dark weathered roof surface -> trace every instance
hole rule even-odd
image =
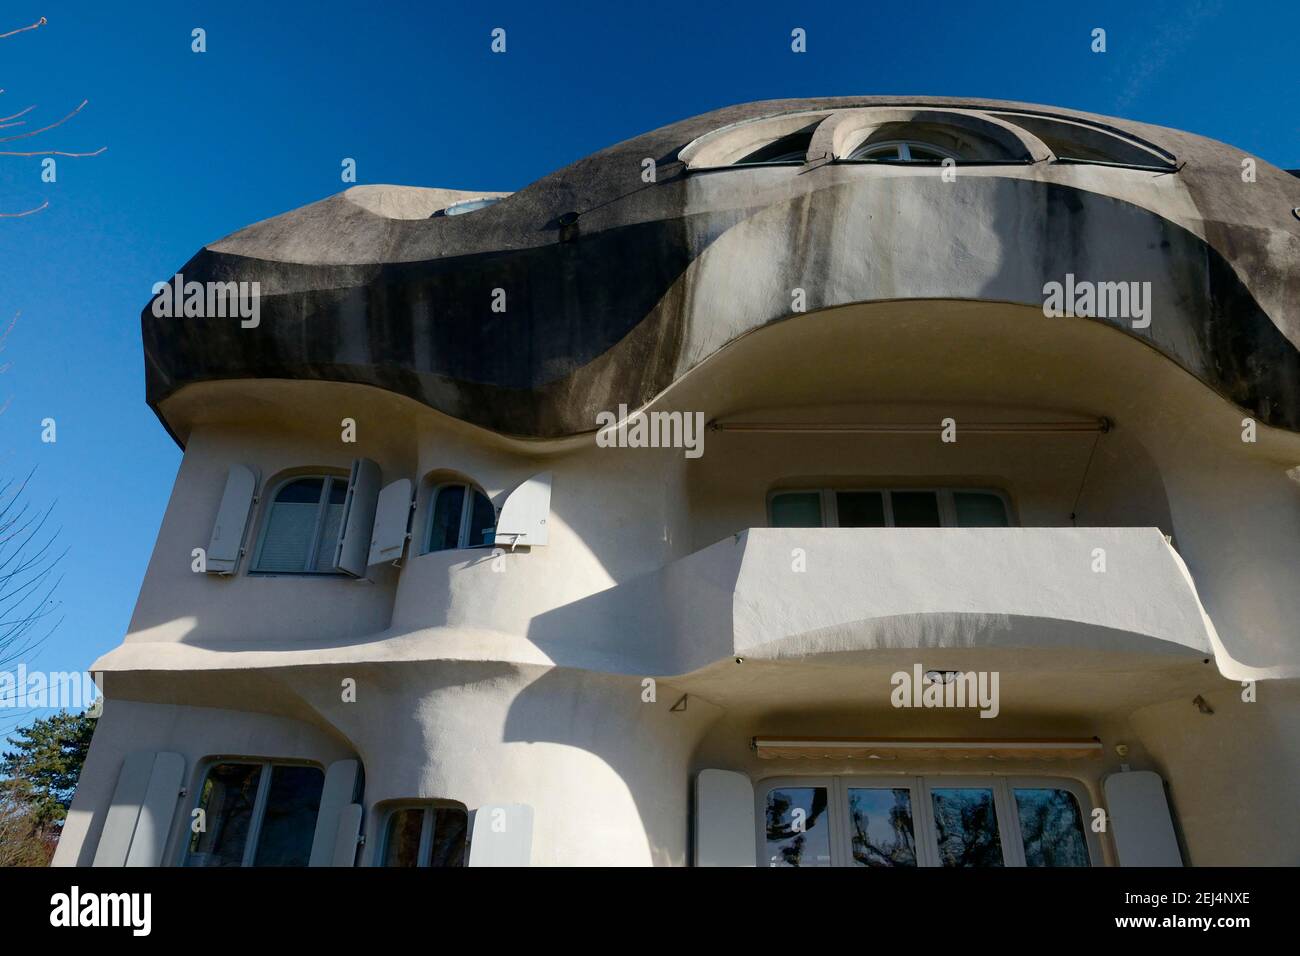
[[[166,421],[165,400],[188,384],[219,379],[298,378],[366,383],[399,393],[463,420],[515,436],[551,437],[591,430],[596,410],[645,403],[707,357],[686,347],[691,334],[717,318],[697,303],[744,298],[700,283],[735,282],[741,291],[760,273],[781,288],[808,286],[810,309],[882,298],[982,298],[1041,305],[1041,284],[1069,271],[1099,279],[1131,278],[1108,272],[1131,258],[1176,320],[1136,334],[1266,423],[1300,430],[1300,222],[1290,212],[1300,204],[1300,182],[1260,159],[1255,182],[1242,181],[1242,151],[1189,133],[1071,111],[987,100],[914,97],[847,97],[750,103],[687,119],[599,151],[490,206],[463,216],[392,218],[376,208],[414,216],[456,194],[394,187],[390,197],[351,190],[256,224],[202,248],[181,270],[186,280],[258,281],[262,323],[251,330],[230,319],[142,317],[148,400]],[[937,199],[924,178],[876,178],[862,166],[687,173],[676,155],[691,140],[729,124],[782,112],[886,105],[1022,110],[1081,120],[1136,137],[1176,157],[1180,170],[1164,176],[1051,163],[963,177],[958,189]],[[790,215],[792,223],[833,223],[877,204],[919,210],[920,228],[966,247],[980,242],[975,226],[998,237],[1003,257],[1017,257],[1015,270],[992,260],[951,276],[940,263],[929,277],[913,270],[862,279],[839,274],[815,252],[846,233],[793,226],[787,245],[754,255],[751,275],[702,278],[692,266],[743,223]],[[909,248],[905,221],[876,218],[860,233],[864,257]],[[753,329],[786,316],[790,299],[778,295],[735,321]],[[658,163],[657,182],[642,182],[642,160]],[[1127,257],[1099,247],[1127,242],[1141,253]],[[506,312],[491,310],[495,289],[505,290]],[[948,216],[946,202],[978,215]]]

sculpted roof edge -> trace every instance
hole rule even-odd
[[[809,289],[808,311],[883,298],[985,299],[1042,306],[1044,284],[1065,276],[1151,282],[1158,320],[1137,335],[1263,422],[1300,430],[1300,218],[1300,184],[1293,175],[1227,145],[1186,132],[1065,109],[985,99],[891,96],[776,100],[735,105],[676,122],[599,151],[511,193],[402,186],[360,186],[247,227],[201,249],[180,271],[186,281],[259,283],[257,327],[220,317],[171,318],[146,305],[142,315],[148,401],[176,434],[162,405],[192,382],[245,378],[318,379],[366,383],[402,394],[458,418],[514,436],[552,437],[589,431],[597,409],[645,404],[705,358],[687,346],[705,326],[728,329],[712,352],[749,330],[787,317],[789,299],[755,300],[754,286]],[[957,117],[1024,144],[1024,156],[963,171],[947,194],[934,190],[936,169],[855,166],[837,152],[864,129],[937,128]],[[753,121],[808,112],[824,151],[799,168],[742,164],[711,172],[678,159],[687,144]],[[1153,157],[1151,167],[1054,154],[1056,129],[1100,136]],[[909,248],[916,234],[989,256],[950,270],[941,257]],[[844,255],[809,255],[831,238],[873,269],[845,271]],[[926,274],[880,272],[887,260],[936,263]],[[906,209],[916,220],[884,226],[886,209]],[[835,224],[833,231],[795,234],[801,222]],[[727,302],[736,315],[700,308],[700,302]],[[711,257],[737,266],[723,270],[700,268]],[[951,216],[951,198],[978,215]],[[505,313],[493,311],[495,290],[503,290]],[[1018,263],[1014,282],[1003,267],[1010,256]]]

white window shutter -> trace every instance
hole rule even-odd
[[[352,803],[343,808],[339,815],[331,866],[337,867],[355,867],[356,855],[359,844],[361,827],[364,813],[361,803]]]
[[[258,476],[254,470],[240,464],[233,464],[229,468],[225,487],[206,552],[206,572],[224,575],[233,574],[240,558],[242,543],[256,492]]]
[[[548,544],[548,524],[550,505],[552,473],[546,472],[531,477],[508,495],[502,508],[495,531],[495,542],[514,545],[536,546]]]
[[[365,576],[376,506],[381,482],[379,465],[368,459],[361,458],[354,461],[351,469],[334,559],[334,569],[356,577]]]
[[[353,804],[356,793],[359,764],[357,760],[350,759],[331,763],[327,769],[323,786],[310,857],[308,866],[319,867],[336,865],[337,846],[342,820],[353,812],[349,809]]]
[[[1105,779],[1103,786],[1109,813],[1109,822],[1120,865],[1126,867],[1148,867],[1153,866],[1182,867],[1183,863],[1161,777],[1150,770],[1113,774]]]
[[[399,560],[403,554],[408,536],[410,518],[412,510],[412,482],[408,479],[401,479],[383,487],[378,496],[367,564],[371,565]]]
[[[172,752],[158,752],[153,762],[150,778],[125,864],[129,867],[156,867],[162,864],[164,850],[180,797],[185,761],[183,755]]]
[[[92,866],[97,867],[117,867],[124,866],[148,787],[156,752],[141,751],[128,754],[125,758],[99,840]]]
[[[159,866],[178,799],[185,759],[179,754],[168,752],[136,751],[125,758],[99,840],[92,865],[96,867]]]
[[[755,798],[752,782],[748,776],[732,771],[708,769],[697,774],[695,793],[695,866],[755,867],[757,854],[756,843]]]
[[[472,812],[470,824],[470,841],[467,865],[471,867],[526,867],[530,865],[534,814],[531,806],[524,804],[484,806]]]

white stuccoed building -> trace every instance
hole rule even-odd
[[[1258,158],[1188,133],[1060,109],[985,100],[882,97],[752,103],[686,120],[601,151],[514,194],[365,185],[242,230],[203,249],[178,272],[204,292],[203,308],[144,309],[147,400],[185,452],[128,634],[98,662],[106,703],[55,860],[58,865],[615,865],[1054,866],[1295,864],[1300,858],[1300,586],[1300,341],[1300,180]],[[255,312],[211,310],[208,282],[256,285]]]

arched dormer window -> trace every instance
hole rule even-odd
[[[253,570],[259,572],[282,573],[335,573],[334,561],[349,479],[344,475],[306,475],[287,479],[277,487],[264,522]]]
[[[493,544],[496,521],[495,509],[485,493],[473,485],[457,482],[440,484],[433,488],[428,529],[424,551],[431,552]]]

